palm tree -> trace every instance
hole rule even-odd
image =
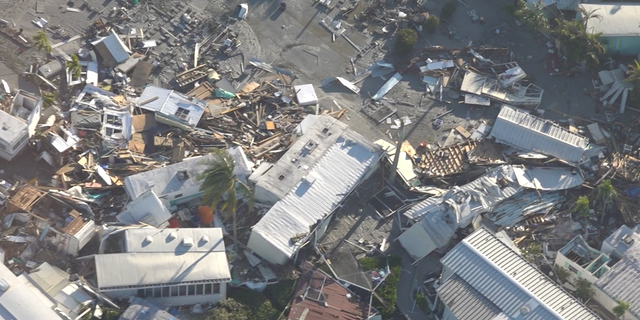
[[[43,99],[43,104],[45,108],[50,106],[53,105],[57,97],[55,92],[42,92],[41,96]]]
[[[586,28],[589,20],[593,19],[597,19],[601,22],[603,18],[602,15],[594,13],[599,10],[601,10],[599,8],[591,10],[587,10],[583,7],[579,7],[575,10],[582,16],[582,20],[585,30]]]
[[[610,180],[607,179],[602,181],[598,187],[598,196],[602,202],[602,214],[600,223],[603,223],[605,212],[606,205],[610,203],[617,197],[617,193]]]
[[[77,54],[73,54],[69,57],[71,57],[71,61],[67,61],[65,65],[71,72],[72,74],[75,78],[79,78],[81,76],[82,70],[79,58]]]
[[[615,315],[619,318],[622,317],[621,319],[624,319],[624,316],[627,311],[630,307],[630,303],[618,300],[616,302],[618,303],[612,310]]]
[[[582,21],[572,20],[571,21],[558,19],[558,25],[553,34],[559,39],[562,44],[562,48],[570,59],[578,63],[583,63],[587,66],[597,66],[599,63],[599,56],[606,52],[606,47],[600,42],[599,38],[602,34],[591,34],[585,29],[585,25]]]
[[[196,178],[203,181],[200,190],[203,191],[201,202],[202,204],[215,208],[222,203],[220,211],[227,215],[223,218],[226,222],[230,215],[233,219],[233,229],[234,243],[237,242],[237,218],[236,214],[237,200],[237,191],[241,192],[244,196],[249,208],[249,212],[252,211],[254,198],[252,192],[248,186],[241,181],[234,174],[234,161],[230,154],[224,149],[213,149],[212,152],[217,156],[215,160],[209,163],[209,167]]]
[[[628,66],[627,77],[625,81],[633,83],[635,86],[635,84],[640,82],[640,64],[637,59],[633,61],[636,63]]]
[[[580,214],[580,216],[587,218],[589,217],[589,209],[590,211],[589,205],[589,201],[588,197],[584,196],[579,196],[575,203],[574,212],[576,212]]]
[[[43,51],[47,54],[51,53],[52,49],[51,43],[45,31],[44,30],[40,30],[33,38],[36,47],[39,53]]]

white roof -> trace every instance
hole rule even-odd
[[[171,213],[153,191],[152,189],[148,192],[143,194],[138,198],[128,203],[125,210],[116,216],[117,220],[124,223],[135,224],[142,222],[155,227],[161,228],[168,225],[168,221],[171,217]]]
[[[230,282],[231,276],[225,252],[197,253],[186,253],[179,256],[169,253],[126,253],[95,255],[97,281],[99,290],[104,291],[129,287],[142,287],[156,285],[166,285],[190,282]]]
[[[586,10],[588,13],[595,10],[594,14],[603,17],[600,19],[595,17],[588,20],[586,30],[592,34],[596,34],[600,33],[604,36],[636,36],[640,35],[640,5],[610,3],[608,4],[580,4],[579,7]]]
[[[450,276],[456,275],[472,287],[492,304],[498,307],[506,319],[541,320],[595,320],[600,318],[538,269],[484,228],[480,228],[467,237],[441,259],[443,266],[450,272],[443,284],[446,284]],[[529,309],[529,313],[525,315],[521,313],[525,306]]]
[[[230,270],[226,255],[221,228],[173,229],[141,228],[124,230],[124,253],[95,255],[95,259],[98,284],[100,290],[106,290],[124,287],[140,287],[163,284],[174,284],[192,281],[201,282],[213,281],[222,282],[227,282],[231,280]],[[191,242],[190,246],[184,244]]]
[[[278,250],[290,257],[298,250],[300,243],[292,244],[291,239],[300,234],[310,234],[310,227],[333,212],[344,199],[378,161],[381,155],[378,146],[368,142],[365,138],[351,130],[347,130],[322,154],[317,156],[317,160],[308,171],[281,200],[276,203],[252,229],[252,234],[258,234]],[[309,157],[315,157],[313,153]],[[289,152],[300,152],[295,150]],[[261,252],[257,254],[266,254]]]
[[[532,115],[524,111],[509,106],[503,105],[494,125],[490,135],[495,138],[497,142],[505,144],[521,150],[536,152],[561,159],[574,164],[579,163],[589,142],[587,138],[572,132],[550,121]]]
[[[0,291],[0,320],[23,320],[46,319],[62,319],[52,310],[54,303],[49,299],[23,275],[16,277],[4,264],[0,264],[0,278],[6,280],[10,286],[6,291]]]
[[[18,142],[21,137],[28,132],[28,128],[27,124],[21,121],[17,118],[1,110],[0,111],[0,138],[8,144],[12,145]]]
[[[185,252],[194,253],[199,252],[203,253],[210,252],[225,252],[222,230],[219,228],[191,228],[169,229],[141,228],[132,228],[124,231],[124,236],[123,241],[125,253],[172,253],[177,255]],[[193,246],[188,247],[181,244],[185,238],[189,238],[193,240]]]
[[[313,105],[318,103],[318,98],[315,91],[313,84],[306,84],[304,85],[300,85],[294,86],[294,91],[296,92],[296,96],[299,104],[303,106],[308,105]]]

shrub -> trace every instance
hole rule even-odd
[[[283,309],[290,303],[293,296],[296,284],[294,280],[287,280],[283,281],[280,281],[276,284],[270,285],[265,289],[265,294],[271,301],[274,307],[279,310]]]
[[[395,43],[396,50],[402,53],[407,53],[411,51],[414,47],[417,41],[418,37],[417,33],[414,29],[405,28],[398,31],[398,36]]]
[[[423,27],[428,33],[434,33],[436,30],[439,23],[440,22],[438,17],[434,15],[430,15],[424,22]]]
[[[378,259],[370,257],[365,257],[363,258],[358,260],[359,263],[363,270],[368,271],[374,270],[378,269],[379,262]]]
[[[454,13],[457,7],[458,3],[458,2],[454,0],[450,0],[443,5],[441,12],[441,18],[446,20],[450,20]]]

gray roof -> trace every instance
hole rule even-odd
[[[553,319],[574,320],[594,320],[600,318],[538,269],[487,230],[482,227],[470,235],[452,249],[441,261],[445,269],[458,276],[480,293],[506,315],[512,318],[524,320],[549,320]],[[521,313],[526,305],[529,311],[526,315]]]
[[[291,239],[300,234],[309,234],[311,226],[332,213],[378,161],[382,154],[379,146],[374,144],[354,131],[346,129],[344,124],[327,116],[321,116],[307,133],[295,143],[287,153],[270,172],[276,169],[281,170],[278,174],[291,175],[298,180],[288,180],[283,184],[296,183],[283,191],[287,194],[272,207],[258,223],[253,226],[252,237],[257,233],[274,247],[290,257],[298,250],[300,243],[292,244]],[[310,152],[306,147],[312,139],[316,145]],[[299,165],[290,166],[291,159],[299,159]],[[334,126],[340,128],[336,134],[328,135],[335,130]],[[280,181],[274,175],[275,184]],[[250,238],[249,247],[253,244]],[[265,255],[264,251],[257,254]],[[323,128],[329,129],[323,133]]]
[[[450,309],[455,316],[457,320],[492,320],[501,314],[501,310],[494,304],[469,284],[457,275],[453,275],[439,287],[437,289],[440,298]]]
[[[616,250],[618,253],[623,254],[631,247],[622,241],[624,236],[630,237],[633,241],[632,245],[640,241],[640,225],[637,225],[632,229],[625,225],[623,225],[616,230],[608,237],[603,241],[602,251],[609,255],[613,252],[605,252],[604,247],[604,243],[606,243]]]
[[[152,302],[142,298],[136,297],[126,310],[120,316],[119,320],[180,320],[178,317],[174,316],[167,312],[162,309],[162,307]]]
[[[504,105],[501,110],[495,122],[490,135],[495,138],[497,142],[512,146],[512,147],[531,152],[535,152],[554,157],[564,160],[570,163],[579,163],[589,142],[587,138],[572,132],[550,121],[537,117],[518,109]]]
[[[311,169],[324,155],[348,129],[347,125],[329,116],[316,116],[312,115],[305,118],[300,125],[300,130],[304,132],[291,147],[273,167],[259,177],[254,177],[260,173],[258,172],[249,179],[255,179],[256,188],[262,188],[274,194],[280,199],[290,192]],[[311,151],[304,148],[311,142],[314,144]],[[355,142],[360,142],[365,141],[364,137],[356,137]],[[324,128],[328,130],[323,132]]]
[[[0,139],[1,139],[8,144],[13,146],[22,136],[28,132],[28,128],[27,124],[15,117],[1,110],[0,111]]]
[[[171,116],[175,119],[185,122],[192,126],[196,126],[202,117],[207,104],[200,100],[194,98],[190,98],[180,93],[171,90],[153,86],[147,86],[137,101],[141,103],[145,102],[156,97],[157,99],[138,107],[151,111],[160,113],[164,115]],[[189,112],[184,119],[175,116],[179,108]]]
[[[594,285],[600,289],[610,297],[616,300],[624,301],[630,303],[630,308],[628,311],[636,317],[640,319],[640,286],[638,286],[638,279],[640,279],[640,245],[634,243],[626,252],[622,259],[596,281]]]
[[[0,320],[23,320],[46,319],[61,319],[52,309],[55,303],[49,299],[38,289],[23,275],[16,277],[14,273],[10,270],[4,264],[0,264],[0,278],[8,282],[10,286],[6,291],[0,293]]]

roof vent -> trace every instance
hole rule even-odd
[[[630,235],[626,234],[621,238],[621,241],[628,246],[631,246],[629,245],[633,244],[634,240]]]
[[[522,315],[526,315],[530,313],[530,311],[529,307],[525,305],[520,308],[520,312]]]
[[[5,131],[9,129],[9,126],[7,122],[3,122],[2,125],[2,130],[6,130]]]
[[[209,238],[209,237],[205,235],[201,237],[200,241],[204,244],[204,243],[208,243],[210,239]]]
[[[174,231],[170,232],[168,236],[167,235],[167,240],[171,241],[177,238],[177,236],[176,232],[172,232]]]
[[[0,278],[0,290],[4,292],[8,290],[11,286],[11,285],[8,280],[3,277],[4,278]]]
[[[144,239],[143,243],[149,244],[153,242],[153,237],[151,236],[146,236]]]
[[[194,243],[193,239],[189,237],[185,237],[182,241],[182,245],[186,247],[191,247],[195,244]]]

